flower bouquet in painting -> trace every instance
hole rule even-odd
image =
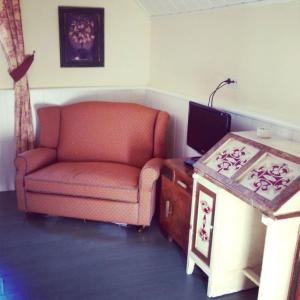
[[[104,66],[104,10],[100,8],[64,7],[59,7],[60,35],[60,42],[61,64],[62,67],[85,67]]]

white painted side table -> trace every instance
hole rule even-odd
[[[187,273],[191,274],[196,263],[208,276],[208,297],[214,297],[250,288],[256,285],[259,286],[259,300],[285,300],[288,296],[300,222],[300,145],[280,138],[264,139],[257,138],[254,132],[241,132],[227,135],[196,164],[194,175],[192,209],[191,214],[187,266]]]

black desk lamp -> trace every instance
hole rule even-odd
[[[219,84],[214,91],[210,94],[208,104],[208,106],[212,107],[213,105],[213,101],[215,93],[221,88],[226,85],[228,85],[234,83],[235,83],[235,81],[230,79],[231,78],[229,78],[225,80],[219,83]]]

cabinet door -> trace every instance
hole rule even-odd
[[[211,248],[213,233],[213,229],[215,206],[216,194],[202,185],[198,183],[196,184],[195,203],[195,208],[193,224],[192,250],[192,252],[196,255],[209,266],[210,264]]]
[[[191,194],[185,191],[185,187],[178,185],[164,176],[161,176],[161,186],[160,209],[160,226],[164,233],[165,233],[177,243],[183,249],[187,251],[188,244],[189,222],[190,218],[191,202]]]
[[[174,203],[172,210],[171,218],[171,222],[170,226],[173,227],[169,230],[171,230],[173,239],[187,252],[188,245],[189,229],[190,225],[189,220],[190,220],[191,200],[191,196],[188,192],[182,191],[180,187],[175,186],[173,195]]]
[[[164,176],[161,176],[161,184],[160,205],[160,213],[159,215],[160,227],[165,233],[169,234],[170,233],[171,225],[170,227],[171,221],[171,217],[173,205],[172,201],[173,197],[172,194],[173,184],[169,179]]]

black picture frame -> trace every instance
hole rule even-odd
[[[58,7],[59,19],[60,52],[60,67],[104,67],[104,8],[78,7],[71,7],[61,6]]]

